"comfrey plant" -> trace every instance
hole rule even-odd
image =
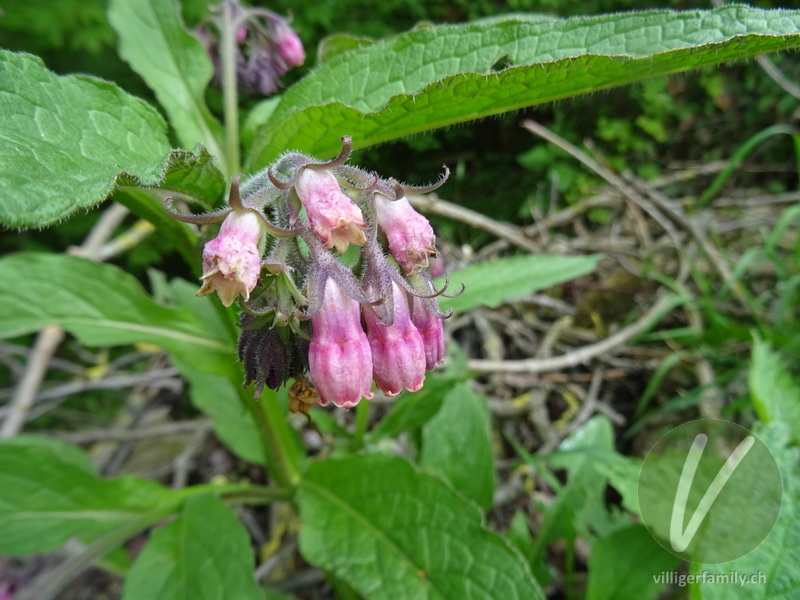
[[[239,356],[245,366],[246,385],[255,384],[257,399],[265,385],[275,390],[290,379],[296,380],[290,390],[290,408],[304,412],[315,403],[351,408],[363,398],[372,398],[372,380],[387,396],[420,389],[429,370],[442,363],[445,347],[442,320],[450,315],[440,309],[436,299],[445,289],[436,289],[425,269],[436,252],[434,232],[428,220],[412,208],[405,193],[424,193],[438,188],[447,178],[449,171],[432,186],[409,186],[346,164],[351,150],[351,138],[342,137],[342,152],[330,162],[319,162],[301,153],[287,153],[271,166],[241,183],[238,177],[232,182],[227,209],[203,215],[185,215],[166,208],[175,219],[195,224],[222,223],[218,236],[204,245],[201,296],[216,292],[226,307],[241,299]],[[340,258],[352,245],[362,247],[357,262],[349,268]],[[309,373],[313,388],[304,377]]]

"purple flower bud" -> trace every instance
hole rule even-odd
[[[340,254],[345,252],[350,244],[363,245],[366,240],[364,230],[368,227],[359,208],[341,189],[334,175],[328,171],[319,171],[304,167],[299,176],[295,188],[300,199],[307,211],[310,224],[315,234],[323,240],[327,249],[335,246]]]
[[[426,355],[422,337],[411,320],[406,293],[393,281],[394,322],[390,325],[384,325],[372,311],[365,309],[364,314],[368,329],[368,337],[373,359],[372,375],[378,387],[388,395],[393,396],[399,394],[403,387],[413,392],[421,389],[425,378]]]
[[[263,223],[254,210],[232,210],[221,225],[218,236],[206,244],[203,251],[203,285],[196,295],[204,296],[216,291],[224,306],[230,306],[238,296],[243,296],[246,301],[258,282],[261,269],[261,253],[259,247],[264,230]]]
[[[301,41],[297,35],[285,21],[281,20],[275,23],[272,34],[273,40],[276,45],[280,55],[289,65],[296,66],[301,66],[306,58],[305,52]]]
[[[369,343],[361,325],[359,304],[344,292],[332,278],[328,278],[325,285],[324,297],[321,307],[312,317],[312,334],[309,352],[309,367],[311,376],[323,406],[331,402],[340,407],[350,408],[358,404],[362,397],[369,399],[374,396],[370,390],[372,377],[372,356]]]
[[[427,267],[429,257],[436,256],[434,232],[428,220],[412,208],[407,198],[391,200],[380,194],[376,194],[377,222],[387,237],[390,251],[395,260],[410,273],[421,267]]]
[[[442,319],[428,310],[423,299],[418,297],[413,297],[412,302],[412,322],[421,335],[425,352],[426,371],[431,371],[436,365],[444,364],[445,343],[443,325]]]

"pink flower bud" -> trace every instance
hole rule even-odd
[[[301,66],[305,59],[306,55],[301,41],[297,35],[285,21],[278,22],[273,31],[273,39],[280,55],[289,65],[296,66]]]
[[[379,388],[391,396],[399,394],[403,387],[413,392],[421,389],[425,378],[426,357],[422,337],[412,322],[410,316],[406,293],[393,282],[394,321],[392,325],[384,325],[372,311],[365,310],[364,314],[368,329],[368,336],[373,359],[372,375]]]
[[[258,215],[252,210],[234,210],[228,214],[221,226],[218,236],[206,244],[203,251],[203,285],[196,295],[204,296],[216,291],[224,306],[230,306],[238,296],[243,296],[246,301],[258,282],[261,269],[261,255],[259,247],[264,229],[262,222]]]
[[[429,311],[425,305],[425,301],[418,297],[413,297],[412,302],[412,322],[421,335],[425,352],[426,371],[431,371],[436,365],[444,364],[445,343],[443,325],[442,319]]]
[[[323,304],[312,317],[312,334],[308,356],[310,373],[320,398],[320,404],[325,405],[332,401],[336,406],[350,408],[358,404],[361,398],[372,398],[373,394],[370,390],[372,378],[372,356],[369,342],[361,326],[359,303],[347,295],[331,277],[326,280]]]
[[[387,237],[390,251],[395,260],[410,273],[420,267],[426,267],[428,263],[428,257],[436,255],[435,244],[435,236],[428,220],[412,208],[407,198],[404,197],[398,200],[391,200],[377,193],[376,195],[377,222]]]
[[[359,208],[341,189],[334,175],[328,171],[318,171],[304,167],[299,176],[295,188],[300,199],[307,211],[309,221],[313,230],[325,243],[326,249],[335,246],[340,254],[345,252],[350,244],[361,245],[366,241],[364,230],[368,227]]]

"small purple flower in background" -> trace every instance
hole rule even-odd
[[[238,176],[232,182],[228,208],[205,215],[185,215],[166,208],[176,219],[200,225],[222,223],[218,236],[205,245],[201,296],[216,291],[225,306],[237,300],[241,308],[239,354],[245,370],[245,385],[255,384],[257,398],[264,386],[275,389],[294,379],[289,391],[290,410],[306,413],[313,403],[350,408],[373,396],[372,381],[388,396],[422,388],[426,372],[443,363],[445,343],[442,321],[451,315],[440,309],[436,298],[445,291],[436,289],[425,269],[429,257],[435,254],[435,237],[428,220],[412,209],[404,194],[429,192],[444,183],[449,172],[432,186],[413,187],[346,164],[351,148],[350,138],[344,136],[341,154],[329,162],[319,162],[301,153],[287,153],[275,163],[240,184]],[[341,256],[352,245],[361,246],[358,256],[349,252],[346,264]],[[286,52],[296,47],[290,39]]]
[[[234,0],[224,0],[220,4],[210,7],[218,14],[195,29],[195,35],[208,52],[215,69],[214,84],[222,86],[222,50],[220,46],[224,37],[221,33],[224,29],[233,29],[230,38],[236,46],[232,49],[238,89],[249,94],[266,96],[275,93],[280,86],[280,78],[292,67],[301,66],[305,60],[305,53],[301,40],[285,19],[272,11],[257,7],[244,7]]]

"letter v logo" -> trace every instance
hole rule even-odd
[[[703,454],[708,438],[705,434],[697,434],[690,448],[682,470],[676,493],[671,518],[669,539],[674,552],[683,552],[693,540],[703,520],[709,512],[713,504],[732,475],[755,443],[755,438],[751,436],[745,437],[733,451],[727,459],[704,494],[684,531],[683,526],[688,499],[697,469]]]

